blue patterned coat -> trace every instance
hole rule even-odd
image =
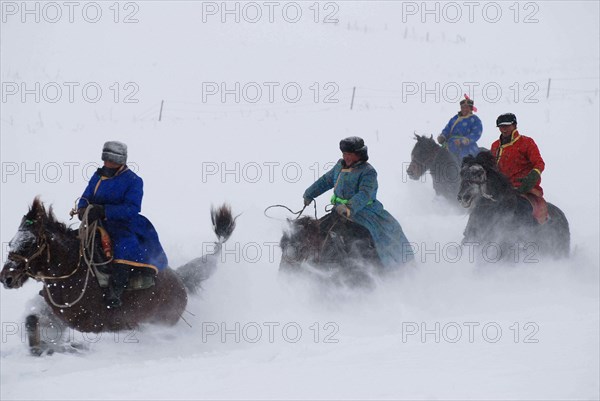
[[[478,116],[471,114],[463,117],[460,113],[452,117],[441,133],[446,139],[446,143],[449,151],[458,157],[460,161],[468,155],[476,156],[479,152],[479,148],[476,142],[482,136],[482,123]]]
[[[347,200],[346,206],[350,209],[350,219],[369,230],[382,264],[387,268],[393,268],[405,263],[413,258],[412,250],[406,237],[399,223],[383,206],[376,198],[378,187],[376,170],[367,162],[358,162],[350,168],[346,168],[342,158],[337,164],[314,183],[305,191],[304,198],[313,199],[333,188],[335,197]]]
[[[107,230],[113,242],[114,262],[137,267],[148,267],[158,271],[168,267],[167,257],[160,243],[157,232],[149,220],[140,214],[143,194],[143,180],[125,166],[114,176],[110,178],[101,176],[98,170],[91,178],[79,202],[78,208],[85,208],[89,203],[104,205],[106,218],[102,221],[103,227]]]

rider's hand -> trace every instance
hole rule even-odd
[[[84,220],[83,219],[83,216],[86,208],[79,208],[76,213],[80,221]]]
[[[535,187],[535,185],[539,182],[540,176],[539,172],[536,170],[532,170],[528,175],[523,178],[516,179],[522,184],[517,188],[517,191],[524,194],[528,192]]]
[[[97,204],[93,204],[88,206],[88,208],[92,207],[89,211],[88,216],[88,224],[90,224],[97,220],[100,220],[105,218],[105,211],[104,206]]]
[[[334,207],[335,211],[340,215],[344,217],[349,218],[350,214],[350,210],[346,205],[342,204],[339,204]]]
[[[303,200],[304,204],[305,207],[309,205],[310,205],[310,204],[313,200],[314,199],[306,198],[306,196]]]
[[[447,141],[446,140],[445,136],[440,134],[437,138],[438,143],[443,144]]]

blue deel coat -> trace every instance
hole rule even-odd
[[[478,141],[482,134],[482,123],[478,116],[471,114],[464,116],[459,113],[451,118],[441,134],[445,137],[448,150],[453,154],[458,157],[460,162],[468,155],[476,156],[479,152],[479,148],[476,142]],[[456,145],[456,140],[460,141]]]
[[[376,170],[367,162],[358,162],[350,168],[346,168],[342,158],[335,166],[316,181],[305,191],[304,198],[313,199],[333,188],[335,197],[347,200],[346,206],[350,209],[350,219],[366,228],[370,233],[381,261],[385,268],[392,268],[400,266],[413,258],[412,249],[399,223],[383,206],[376,198],[378,187]]]
[[[78,204],[78,208],[85,208],[89,204],[99,204],[104,206],[106,218],[100,221],[111,237],[113,244],[114,262],[142,268],[147,267],[157,271],[168,267],[168,259],[160,243],[157,232],[149,220],[140,214],[143,194],[143,180],[125,166],[112,177],[101,176],[98,170],[91,178]]]

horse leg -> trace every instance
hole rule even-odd
[[[43,352],[41,345],[40,331],[39,324],[39,316],[32,314],[27,316],[25,324],[28,341],[30,352],[33,356],[40,356]]]
[[[36,297],[29,303],[28,308],[29,313],[25,320],[25,325],[30,353],[34,356],[40,356],[44,354],[50,355],[56,352],[77,352],[85,348],[84,344],[73,342],[70,343],[64,339],[69,329],[54,313],[41,297]]]

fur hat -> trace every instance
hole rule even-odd
[[[123,165],[127,163],[127,145],[121,142],[115,141],[109,141],[104,144],[102,152],[102,160],[111,162]]]
[[[340,140],[340,149],[342,152],[355,153],[360,156],[360,160],[364,161],[368,161],[368,147],[364,144],[364,140],[362,138],[356,136],[350,137]]]

